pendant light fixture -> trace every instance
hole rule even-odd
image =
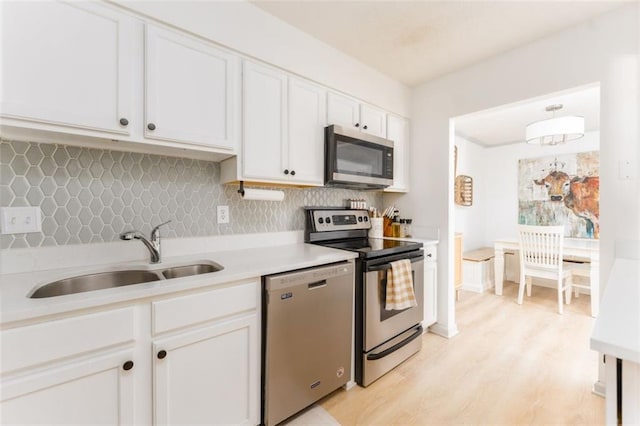
[[[546,145],[555,145],[577,139],[584,136],[584,117],[580,116],[573,116],[555,117],[555,112],[562,108],[563,104],[554,104],[546,107],[546,111],[552,112],[553,116],[549,119],[534,122],[526,126],[526,142],[531,144]]]

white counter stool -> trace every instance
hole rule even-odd
[[[519,231],[520,279],[517,303],[522,305],[525,285],[527,286],[527,295],[531,296],[532,277],[557,280],[558,313],[563,314],[563,301],[562,294],[565,293],[566,303],[570,304],[572,287],[573,269],[563,266],[564,226],[541,226],[519,225]]]

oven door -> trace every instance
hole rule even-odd
[[[424,287],[424,259],[423,250],[400,254],[364,262],[364,304],[363,308],[364,320],[363,327],[364,353],[369,351],[420,323],[423,319]],[[390,262],[403,259],[411,259],[414,290],[417,306],[401,310],[394,310],[388,311],[384,309],[386,293],[387,274],[391,268]]]

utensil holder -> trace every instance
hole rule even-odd
[[[383,219],[384,219],[383,226],[383,236],[386,237],[393,237],[393,224],[392,219],[385,216]]]
[[[371,227],[368,234],[370,238],[383,238],[384,235],[383,228],[384,225],[383,218],[375,217],[371,217],[370,219]]]

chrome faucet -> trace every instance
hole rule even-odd
[[[119,238],[122,240],[130,240],[137,239],[142,241],[148,249],[150,253],[150,263],[155,264],[161,262],[161,250],[160,227],[171,222],[171,219],[154,227],[151,232],[149,241],[138,231],[134,230],[121,233]]]

